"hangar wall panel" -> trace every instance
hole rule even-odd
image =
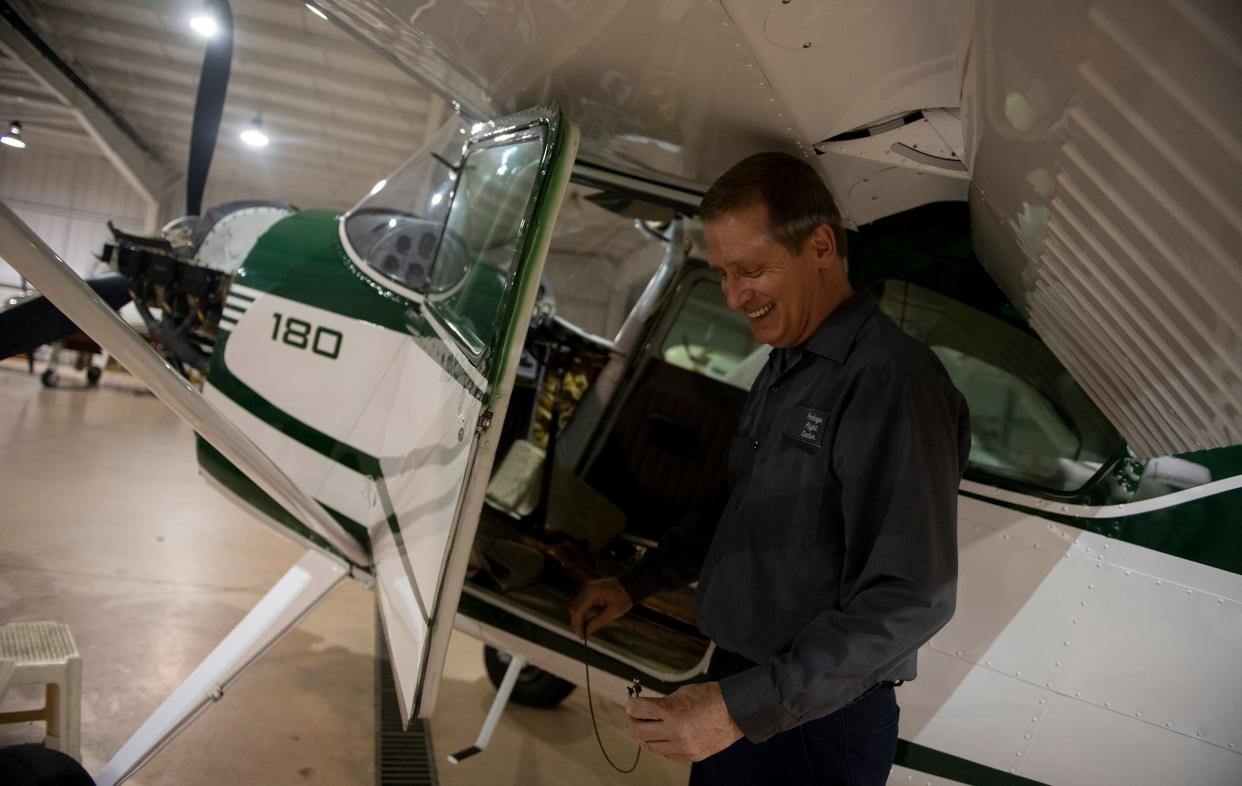
[[[0,156],[0,197],[55,251],[59,254],[81,275],[88,276],[99,272],[102,266],[95,257],[110,238],[106,224],[109,219],[120,228],[137,232],[143,228],[144,206],[141,198],[106,159],[100,156],[79,153],[40,151],[33,146],[23,151],[4,151]],[[20,275],[0,258],[0,287],[20,287]]]

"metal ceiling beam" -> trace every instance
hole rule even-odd
[[[41,17],[58,35],[68,38],[75,58],[88,47],[104,48],[125,56],[132,53],[152,56],[171,56],[194,63],[201,62],[202,41],[189,32],[171,31],[165,26],[86,13],[75,7],[45,7],[41,7]],[[334,81],[343,90],[356,89],[361,85],[368,89],[426,105],[429,91],[399,72],[395,72],[396,79],[385,79],[373,72],[376,66],[388,67],[387,62],[368,51],[371,66],[357,69],[341,68],[341,52],[334,50],[321,51],[306,46],[296,39],[283,42],[296,46],[305,57],[273,55],[271,46],[252,48],[245,46],[244,31],[236,30],[234,45],[234,68],[243,69],[251,62],[302,77],[309,75]],[[158,54],[151,50],[159,46]]]
[[[421,142],[422,123],[398,130],[358,127],[347,118],[310,119],[291,113],[269,108],[263,111],[264,121],[271,137],[285,136],[332,151],[340,149],[352,150],[383,160],[401,160],[414,152]],[[125,110],[130,116],[143,115],[143,127],[177,125],[188,128],[194,100],[176,85],[151,79],[130,89],[129,101],[124,102]],[[253,107],[225,106],[224,115],[227,121],[236,126],[238,131],[254,117]],[[102,85],[120,88],[117,74],[100,70]]]
[[[0,44],[22,63],[47,90],[75,112],[87,133],[94,139],[105,155],[148,205],[148,223],[154,224],[160,190],[169,174],[148,143],[121,122],[116,114],[68,65],[5,1],[0,4]]]
[[[391,168],[418,150],[420,129],[409,134],[409,145],[404,145],[390,134],[387,142],[354,132],[333,131],[329,134],[321,124],[309,123],[299,118],[278,113],[264,112],[264,123],[272,144],[269,149],[285,147],[312,150],[324,156],[340,156],[371,161]],[[183,106],[178,99],[157,88],[146,87],[137,98],[146,100],[132,100],[126,104],[126,112],[143,127],[159,128],[164,137],[164,150],[188,142],[190,119],[178,110]],[[225,107],[221,143],[230,136],[235,139],[254,117],[249,110]]]
[[[299,94],[313,95],[316,101],[327,101],[356,107],[358,111],[423,116],[428,112],[430,103],[422,91],[376,89],[357,77],[342,78],[330,71],[322,68],[309,74],[305,65],[293,67],[276,67],[259,64],[248,56],[234,57],[233,75],[238,80],[260,86],[269,91],[279,90]],[[73,49],[74,57],[88,68],[95,63],[107,62],[113,67],[123,68],[132,66],[150,71],[163,72],[173,68],[182,73],[192,73],[196,82],[201,64],[201,51],[166,46],[167,53],[158,56],[84,40],[75,42]],[[308,77],[314,80],[316,90],[308,90],[304,83]]]
[[[298,69],[327,67],[321,56],[329,55],[353,77],[391,83],[396,89],[411,89],[426,93],[424,88],[396,67],[350,36],[339,32],[330,22],[323,25],[339,35],[324,35],[241,15],[234,8],[235,52],[269,53],[273,42],[298,45],[305,53],[314,55],[296,64]],[[164,0],[110,0],[109,8],[128,7],[157,14],[172,24],[165,26],[140,25],[120,20],[115,14],[90,12],[89,19],[91,26],[103,30],[117,31],[117,25],[139,28],[149,40],[180,44],[193,49],[201,46],[201,42],[188,26],[188,21],[176,13],[178,6],[172,6]],[[85,14],[76,0],[41,0],[40,5],[48,19],[56,19],[56,11],[76,17],[75,26],[81,27]]]
[[[234,71],[229,87],[228,102],[235,106],[243,100],[253,103],[252,111],[278,106],[300,114],[318,117],[334,124],[344,121],[355,127],[370,127],[377,131],[398,132],[422,128],[429,108],[425,103],[416,111],[399,111],[396,107],[335,97],[265,79],[249,73]],[[151,82],[187,92],[192,99],[200,76],[196,67],[149,58],[125,56],[121,58],[84,58],[82,62],[94,77],[100,80],[109,80],[125,90]],[[119,99],[121,91],[110,93]]]

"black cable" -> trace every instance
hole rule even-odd
[[[602,743],[593,707],[590,679],[589,655],[590,651],[585,635],[582,640],[584,648],[584,665],[586,673],[586,686],[588,697],[588,705],[595,735],[599,748],[605,759],[613,769],[623,774],[632,773],[636,768],[640,758],[642,750],[641,745],[638,746],[633,764],[627,769],[623,769],[613,762]]]

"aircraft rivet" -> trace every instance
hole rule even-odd
[[[1166,722],[1165,726],[1170,729],[1172,728],[1172,724],[1168,722]]]
[[[1219,599],[1218,597],[1218,604],[1223,604],[1223,599]]]
[[[1044,704],[1046,700],[1042,698],[1038,700],[1038,702],[1041,706],[1042,705]]]
[[[1105,703],[1105,707],[1107,708],[1111,708],[1111,702],[1106,701]]]
[[[1058,660],[1058,661],[1055,662],[1055,666],[1057,667],[1061,667],[1062,666],[1062,662]],[[1041,702],[1042,704],[1042,699]]]
[[[990,667],[991,665],[992,667],[992,662],[991,660],[987,660],[986,662],[985,660],[985,665]]]
[[[1075,617],[1073,620],[1072,618],[1072,624],[1078,624],[1078,621]]]
[[[1228,748],[1232,750],[1235,749],[1235,745],[1234,744],[1230,744],[1229,743]]]
[[[1130,570],[1126,570],[1123,574],[1127,576],[1131,575],[1131,571]]]
[[[1081,692],[1075,692],[1075,696],[1077,697],[1081,697],[1082,696]]]
[[[802,45],[803,48],[809,48],[813,45],[812,44],[811,42],[804,42]]]
[[[1015,674],[1017,677],[1021,677],[1022,675],[1023,674],[1019,671],[1015,672]]]
[[[1137,718],[1141,718],[1141,712],[1135,712],[1135,717]]]
[[[1201,738],[1204,736],[1202,732],[1197,732],[1196,735],[1197,737]]]
[[[1094,589],[1094,585],[1093,584],[1089,584],[1088,587],[1088,589]]]
[[[1155,582],[1156,585],[1162,585],[1162,581],[1157,579]]]
[[[1187,595],[1191,595],[1193,594],[1193,590],[1189,589],[1187,589],[1186,592]]]

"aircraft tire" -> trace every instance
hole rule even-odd
[[[57,372],[51,369],[49,369],[42,372],[41,379],[43,386],[49,388],[54,388],[58,386],[59,382],[59,376]]]
[[[94,781],[78,762],[66,754],[35,744],[24,744],[0,749],[0,782],[10,786],[94,786]]]
[[[576,688],[574,684],[533,666],[527,665],[520,673],[511,695],[511,700],[521,705],[539,708],[552,708],[562,701]],[[489,646],[484,646],[484,662],[489,679],[494,687],[499,687],[508,667],[509,655]]]

